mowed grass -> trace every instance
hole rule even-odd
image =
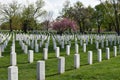
[[[74,66],[74,60],[75,48],[74,41],[72,42],[71,51],[71,52],[69,56],[66,55],[66,48],[62,49],[60,49],[60,55],[65,57],[65,73],[61,74],[58,74],[58,60],[55,56],[55,50],[53,50],[53,45],[52,40],[51,38],[48,54],[48,60],[45,61],[46,75],[46,80],[119,80],[120,78],[120,56],[118,51],[118,56],[116,57],[113,56],[113,46],[110,47],[110,60],[106,60],[106,55],[105,48],[102,49],[102,58],[103,56],[102,62],[99,63],[97,59],[97,51],[95,47],[95,44],[91,45],[89,42],[89,45],[87,47],[87,52],[85,53],[83,53],[83,49],[81,45],[80,47],[80,43],[78,43],[79,45],[80,63],[80,67],[79,69],[75,69]],[[36,80],[36,69],[37,61],[42,60],[43,60],[43,56],[42,54],[44,46],[41,48],[40,49],[39,53],[34,53],[34,62],[30,64],[29,62],[28,64],[28,55],[24,53],[20,46],[18,41],[16,41],[16,46],[17,60],[17,64],[19,71],[19,80]],[[6,48],[4,53],[3,54],[4,57],[0,58],[0,80],[7,80],[8,78],[8,68],[10,65],[10,54],[12,42],[12,40],[11,39]],[[87,57],[88,53],[86,53],[90,50],[93,51],[93,63],[92,65],[88,65],[88,59],[87,61],[88,55]],[[59,45],[58,45],[59,47],[61,46]],[[30,46],[29,49],[30,51]]]

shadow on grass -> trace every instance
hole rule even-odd
[[[53,73],[55,74],[46,75],[46,77],[49,77],[59,75],[59,73]]]
[[[0,66],[0,68],[7,68],[11,65],[6,65],[4,66]]]
[[[86,66],[90,64],[87,63],[85,64],[79,66]]]
[[[74,66],[73,68],[67,69],[64,71],[71,71],[75,69]]]
[[[56,59],[56,57],[48,57],[48,59]]]
[[[16,64],[28,64],[30,62],[19,62]]]

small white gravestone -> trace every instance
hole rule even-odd
[[[102,60],[102,50],[100,49],[98,49],[98,61],[101,62]]]
[[[8,67],[8,80],[18,80],[18,67],[16,66],[12,66]]]
[[[22,42],[22,50],[24,50],[24,48],[25,44]]]
[[[101,45],[102,48],[104,48],[104,40],[102,40]]]
[[[28,40],[28,44],[30,47],[30,40]]]
[[[58,47],[57,46],[55,52],[56,50],[56,57],[59,57],[60,55],[60,48]]]
[[[75,53],[79,53],[79,48],[78,44],[75,44]]]
[[[12,45],[11,48],[11,52],[15,52],[15,45]]]
[[[39,47],[37,43],[35,46],[35,52],[39,52]]]
[[[100,48],[99,47],[99,43],[100,42],[96,41],[96,49]]]
[[[43,59],[46,60],[48,59],[48,48],[43,48]]]
[[[120,42],[118,38],[117,40],[117,44],[119,44]]]
[[[54,47],[53,45],[54,50],[55,50],[57,46],[56,47],[56,42],[54,42]]]
[[[28,46],[26,45],[24,45],[24,53],[27,54],[28,52]]]
[[[114,41],[110,40],[110,44],[112,47],[113,43],[113,42]]]
[[[110,45],[108,44],[108,40],[106,40],[106,46]]]
[[[64,49],[64,39],[61,44],[62,49]]]
[[[89,41],[88,37],[86,40],[86,45],[88,45]]]
[[[90,42],[92,45],[93,43],[93,39],[91,37]]]
[[[2,55],[1,46],[0,47],[0,57],[4,57]]]
[[[71,41],[68,41],[68,43],[70,46],[71,48]]]
[[[34,49],[34,40],[32,40],[31,44],[31,48]]]
[[[86,43],[84,43],[83,48],[83,52],[86,52]]]
[[[32,63],[34,59],[34,55],[33,50],[29,50],[28,57],[28,62],[31,63]]]
[[[58,60],[58,73],[61,74],[65,72],[65,58],[63,57],[59,57]]]
[[[116,45],[116,38],[114,41],[114,45]]]
[[[66,48],[66,54],[69,55],[70,55],[70,45],[67,45]]]
[[[106,48],[106,59],[110,59],[110,52],[109,48]]]
[[[81,38],[80,43],[81,47],[83,44],[83,40]]]
[[[114,46],[114,57],[118,56],[117,55],[117,46]]]
[[[41,49],[42,46],[42,42],[40,40],[40,44],[39,45]]]
[[[14,66],[17,64],[16,53],[15,52],[11,52],[10,57],[10,63],[13,67]]]
[[[92,51],[88,51],[88,64],[92,65],[91,64],[93,63],[92,59],[92,55],[93,55]]]
[[[45,80],[45,61],[37,61],[37,80]]]
[[[120,44],[119,46],[119,55],[120,53]]]
[[[80,67],[80,55],[78,54],[74,54],[74,66],[76,69]]]
[[[45,43],[45,48],[49,49],[48,48],[48,43]]]

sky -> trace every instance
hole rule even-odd
[[[53,12],[53,16],[54,20],[57,16],[59,16],[60,11],[62,10],[63,4],[64,4],[66,0],[42,0],[46,2],[45,3],[44,9],[48,11],[52,11]],[[69,0],[72,6],[75,2],[79,1],[83,3],[83,5],[87,7],[89,5],[91,5],[93,7],[98,4],[99,4],[99,0]],[[35,2],[37,0],[17,0],[18,2],[24,4],[28,4],[28,2],[31,3]],[[15,1],[13,0],[0,0],[0,2],[4,4],[5,3],[10,3],[11,1]]]

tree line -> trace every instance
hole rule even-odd
[[[77,1],[79,2],[77,2],[72,6],[71,6],[69,1],[66,1],[66,2],[62,11],[62,16],[60,17],[66,17],[71,19],[77,22],[78,27],[79,25],[79,30],[81,33],[85,33],[87,31],[93,31],[95,28],[99,34],[102,30],[107,31],[116,31],[119,36],[120,31],[119,33],[119,27],[120,21],[119,23],[120,19],[119,21],[120,17],[120,1],[118,0],[103,0],[105,1],[99,0],[100,2],[100,4],[96,5],[93,9],[91,6],[85,7],[84,6],[81,2]]]
[[[60,31],[60,29],[63,30],[65,30],[60,32],[64,32],[66,30],[70,31],[70,25],[67,28],[68,22],[71,24],[70,22],[74,22],[74,25],[77,25],[75,30],[72,31],[77,31],[81,33],[96,31],[99,33],[102,31],[113,31],[117,32],[118,35],[120,35],[120,30],[119,32],[120,26],[119,28],[120,24],[120,1],[118,0],[103,0],[105,1],[99,0],[101,4],[96,5],[94,8],[90,6],[86,7],[79,1],[73,4],[72,6],[71,3],[67,0],[64,4],[62,10],[60,13],[60,17],[59,15],[54,21],[51,21],[51,20],[53,16],[53,12],[48,12],[43,9],[44,5],[45,7],[45,2],[42,0],[38,0],[34,3],[33,3],[26,5],[22,5],[20,4],[16,1],[6,4],[0,4],[0,12],[1,14],[0,19],[2,23],[1,24],[1,29],[8,29],[11,31],[15,29],[16,30],[22,30],[25,32],[27,32],[27,30],[51,30],[51,28],[55,30],[58,30]],[[58,29],[55,27],[56,25],[63,25],[61,27],[59,26]],[[61,21],[67,21],[65,22],[67,23],[56,23]],[[43,21],[44,22],[40,22],[39,19],[42,19]],[[71,26],[74,27],[76,26]]]

